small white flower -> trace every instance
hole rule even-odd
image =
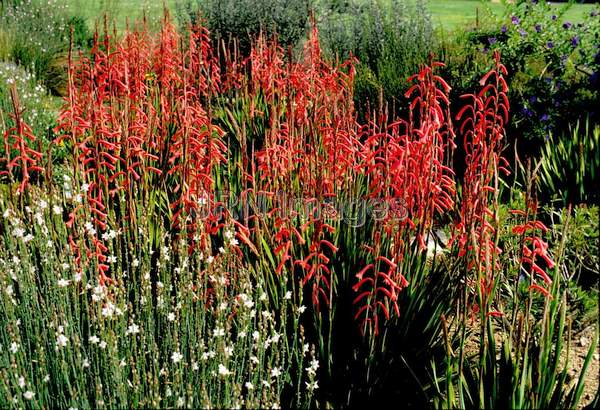
[[[239,241],[235,238],[232,238],[229,242],[231,246],[237,246],[239,245]]]
[[[57,285],[60,287],[65,287],[69,285],[70,283],[70,281],[62,278],[58,280]]]
[[[175,314],[172,312],[170,312],[167,316],[168,321],[173,322],[175,319]]]
[[[71,266],[67,263],[62,263],[61,267],[62,267],[63,270],[68,270],[70,267]]]
[[[48,203],[44,200],[42,199],[41,201],[40,199],[39,206],[41,210],[45,210],[48,206]]]
[[[254,389],[254,385],[250,382],[246,382],[245,385],[246,389],[248,390],[252,390]]]
[[[303,305],[298,308],[298,312],[301,314],[305,312],[306,308],[307,307]]]
[[[233,238],[234,236],[234,235],[233,231],[229,230],[226,230],[224,234],[225,238],[229,239],[229,240]]]
[[[58,348],[66,346],[68,342],[68,338],[63,334],[62,333],[57,336],[56,347],[57,351],[58,349]]]
[[[180,362],[183,358],[183,356],[182,354],[178,352],[174,352],[171,356],[172,361],[176,364]]]
[[[227,376],[231,374],[231,373],[223,364],[219,364],[218,369],[218,371],[219,375],[223,376]]]
[[[60,206],[56,205],[54,205],[52,209],[54,214],[57,215],[61,215],[63,210],[62,209]]]
[[[225,249],[223,247],[219,247],[219,249],[218,249],[221,254],[224,254],[225,253]]]
[[[84,359],[83,364],[83,368],[88,368],[90,367],[90,363],[89,363],[88,359]]]
[[[291,291],[287,291],[284,297],[285,300],[290,300],[292,296],[292,292]]]
[[[89,339],[89,342],[92,344],[97,344],[101,341],[100,340],[96,335],[92,335]]]
[[[112,255],[110,255],[109,257],[108,255],[107,262],[111,264],[113,263],[116,263],[117,261],[117,260],[116,256]]]
[[[185,404],[185,399],[183,397],[179,397],[177,401],[177,406],[179,407],[183,407]]]
[[[99,343],[99,347],[102,349],[104,349],[108,346],[107,345],[106,341],[102,341]]]
[[[213,332],[213,336],[216,337],[221,337],[225,336],[225,331],[224,329],[220,327],[216,327]]]
[[[280,369],[277,367],[276,367],[271,370],[271,377],[275,377],[275,378],[279,377],[282,373]]]
[[[308,390],[313,391],[319,388],[317,381],[312,381],[314,382],[305,382],[308,389]]]
[[[126,333],[127,334],[138,334],[139,332],[139,326],[134,323],[133,323],[127,328]]]
[[[82,273],[80,272],[76,272],[73,277],[73,281],[77,282],[81,282],[82,278]]]
[[[86,183],[84,183],[81,188],[82,191],[84,192],[88,192],[88,191],[90,187],[90,185]]]
[[[213,263],[215,258],[211,255],[207,258],[207,263],[210,264],[212,264]]]
[[[19,377],[18,380],[18,385],[21,389],[25,387],[26,387],[26,383],[24,377]]]
[[[32,400],[35,394],[35,393],[29,390],[24,393],[23,392],[23,397],[27,400]]]
[[[18,343],[14,342],[12,342],[10,347],[10,351],[14,354],[19,350],[19,346]]]
[[[43,379],[44,384],[45,383],[48,383],[50,380],[50,375],[47,374]]]
[[[136,258],[134,258],[132,262],[132,266],[134,267],[138,267],[140,263],[140,261]]]
[[[257,364],[259,363],[259,360],[257,356],[251,356],[250,359],[251,362],[256,365]]]

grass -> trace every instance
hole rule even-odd
[[[95,20],[106,13],[110,16],[116,18],[117,27],[121,29],[125,27],[127,20],[134,21],[145,14],[153,21],[160,18],[162,9],[165,4],[170,10],[174,10],[177,5],[185,2],[181,0],[166,0],[162,1],[144,0],[66,0],[71,7],[89,21],[92,28]],[[431,11],[434,24],[447,30],[451,30],[466,24],[470,24],[476,21],[478,13],[481,17],[487,9],[497,15],[503,13],[504,7],[501,3],[495,3],[476,0],[429,0],[428,4]],[[573,21],[580,21],[584,15],[598,4],[574,4],[565,15],[565,19]],[[556,4],[557,9],[563,4]]]
[[[476,0],[429,0],[429,7],[431,11],[434,24],[448,30],[452,30],[465,24],[470,24],[476,21],[478,15],[483,16],[488,10],[497,15],[502,15],[505,6],[501,3]],[[565,14],[564,19],[574,21],[581,21],[584,16],[592,10],[598,4],[574,4]],[[565,4],[564,3],[558,3],[554,6],[558,9]]]

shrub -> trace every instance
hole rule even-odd
[[[436,48],[436,41],[429,15],[423,1],[419,0],[409,2],[394,0],[392,1],[348,1],[343,3],[332,1],[323,2],[319,11],[319,27],[325,51],[331,56],[343,58],[356,57],[359,62],[355,87],[355,102],[362,115],[368,113],[368,109],[378,109],[381,92],[384,101],[397,112],[404,111],[407,104],[404,94],[409,87],[408,77],[419,70]]]
[[[592,125],[600,122],[600,90],[597,73],[600,69],[600,15],[597,10],[590,13],[583,22],[576,24],[563,20],[562,16],[569,4],[556,11],[549,3],[541,1],[519,1],[512,4],[507,4],[505,16],[489,20],[484,24],[458,37],[458,51],[466,57],[458,58],[447,52],[449,70],[459,75],[449,80],[453,85],[477,76],[472,76],[469,65],[462,71],[462,61],[470,59],[477,61],[494,50],[500,50],[509,73],[507,77],[513,109],[509,135],[512,140],[523,137],[530,142],[520,145],[521,154],[537,154],[544,141],[550,134],[566,136],[567,127],[576,120],[585,121],[584,115],[589,116]],[[471,68],[478,71],[477,66]]]
[[[207,27],[211,32],[214,40],[218,41],[222,40],[229,41],[233,39],[237,40],[244,56],[249,53],[252,39],[262,32],[269,38],[276,35],[280,44],[285,47],[294,47],[305,35],[312,3],[312,0],[189,0],[178,7],[179,16],[184,22],[199,23],[201,19],[205,19]]]

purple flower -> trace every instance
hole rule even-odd
[[[546,45],[548,49],[552,49],[554,46],[554,45],[552,41],[548,41]]]
[[[551,18],[554,22],[555,21],[557,20],[557,16],[556,15],[552,15]]]
[[[490,45],[492,45],[496,44],[497,40],[496,37],[492,37],[488,38],[488,41]]]
[[[507,31],[507,27],[508,26],[504,25],[501,27],[501,31],[502,33],[506,33]]]
[[[535,103],[537,101],[537,97],[535,96],[531,96],[529,100],[531,104],[532,103]]]
[[[574,48],[575,47],[579,44],[579,40],[578,36],[573,36],[571,40],[571,44]]]
[[[511,19],[511,20],[514,25],[518,25],[520,23],[520,19],[516,16],[513,15]]]
[[[540,117],[541,121],[548,121],[549,117],[548,114],[544,113],[541,117],[541,119]]]
[[[564,24],[563,22],[563,28],[568,29],[572,27],[572,23],[568,21],[567,20]]]
[[[527,35],[528,33],[523,29],[521,28],[520,27],[519,32],[521,36],[522,37],[528,36]]]
[[[540,24],[536,24],[535,27],[536,32],[540,33],[542,30],[542,28]]]

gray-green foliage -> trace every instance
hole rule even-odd
[[[436,46],[435,37],[429,13],[423,0],[417,0],[408,2],[399,0],[383,1],[376,0],[366,1],[349,0],[344,2],[338,1],[324,1],[320,6],[318,22],[322,43],[328,53],[345,58],[355,56],[360,62],[357,72],[356,85],[356,99],[362,109],[366,108],[367,100],[373,108],[377,103],[381,91],[385,100],[399,107],[403,106],[403,95],[407,88],[407,78],[418,71],[421,64],[425,63]]]
[[[286,46],[294,46],[305,34],[311,8],[311,0],[190,0],[179,5],[178,14],[181,19],[194,22],[199,18],[204,18],[210,30],[214,37],[226,40],[233,38],[238,40],[243,51],[248,53],[250,45],[250,38],[258,34],[262,31],[269,36],[277,34],[279,44]]]

